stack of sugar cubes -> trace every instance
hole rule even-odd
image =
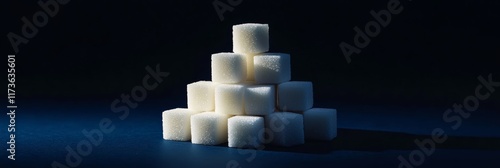
[[[311,82],[303,81],[291,81],[290,55],[283,53],[267,53],[269,49],[269,28],[267,24],[248,23],[232,26],[233,44],[233,52],[222,52],[211,55],[211,75],[212,81],[199,81],[187,85],[187,108],[179,108],[167,110],[162,113],[163,125],[163,138],[167,140],[182,141],[190,141],[194,144],[213,145],[223,144],[227,142],[229,147],[256,147],[268,143],[279,146],[291,146],[303,144],[305,139],[320,140],[331,140],[337,136],[337,115],[335,109],[319,108],[313,108],[313,86]]]

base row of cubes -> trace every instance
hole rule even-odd
[[[276,112],[263,116],[234,116],[213,112],[195,112],[191,110],[182,108],[163,111],[163,138],[167,140],[184,141],[190,141],[195,144],[212,145],[222,144],[227,142],[229,147],[257,147],[264,144],[270,144],[280,146],[291,146],[303,144],[305,139],[322,140],[331,140],[337,136],[337,113],[335,109],[317,108],[310,109],[302,113],[282,112]]]

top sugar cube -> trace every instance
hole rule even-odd
[[[269,29],[268,24],[247,23],[245,24],[234,25],[232,28],[233,42],[233,53],[252,54],[257,54],[267,52],[269,49]]]

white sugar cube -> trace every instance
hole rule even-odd
[[[218,84],[213,82],[207,81],[199,81],[187,85],[187,94],[188,102],[187,100],[188,108],[189,109],[195,111],[214,111],[215,107],[215,86]]]
[[[191,138],[190,119],[191,115],[196,114],[196,112],[194,111],[183,108],[177,108],[175,109],[167,110],[162,113],[163,138],[167,140],[186,141],[190,140]]]
[[[256,54],[266,52],[269,50],[269,28],[267,24],[248,23],[244,24],[235,25],[232,27],[233,43],[233,52],[237,53],[252,54]]]
[[[290,82],[286,82],[278,85],[278,107],[283,111],[304,111],[312,108],[313,104],[313,86],[311,82],[301,81],[292,81]]]
[[[265,53],[254,56],[254,71],[255,81],[258,83],[276,84],[288,81],[290,81],[291,77],[290,56],[289,54],[279,53]]]
[[[244,113],[244,97],[245,87],[244,85],[230,84],[221,84],[215,87],[215,112],[218,113],[226,114],[231,115],[243,115]]]
[[[257,147],[261,145],[261,143],[258,139],[263,136],[264,132],[264,118],[255,116],[235,116],[228,119],[228,147],[238,147],[240,148],[245,147]]]
[[[308,110],[303,113],[304,121],[304,125],[305,135],[306,139],[321,140],[331,140],[337,136],[337,113],[336,109],[318,108],[313,108]]]
[[[275,89],[274,85],[255,85],[251,86],[247,86],[245,89],[244,100],[245,110],[245,114],[248,115],[267,115],[274,111],[275,109]]]
[[[304,128],[303,117],[301,114],[286,112],[277,112],[269,114],[265,117],[265,121],[266,127],[271,131],[269,137],[271,144],[279,146],[286,146],[286,147],[295,145],[304,144]]]
[[[228,137],[227,130],[227,121],[230,116],[213,112],[204,112],[197,114],[191,116],[191,140],[193,144],[216,145],[227,142]]]
[[[240,54],[232,53],[215,53],[217,54],[212,54],[211,59],[211,74],[213,82],[222,83],[237,83],[242,82],[246,80],[247,71],[245,56]]]

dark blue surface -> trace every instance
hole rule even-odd
[[[79,142],[86,139],[81,132],[84,129],[88,130],[99,128],[98,123],[103,118],[112,119],[115,129],[112,133],[104,134],[102,143],[98,146],[93,146],[92,151],[88,156],[82,157],[81,167],[225,167],[228,162],[236,162],[242,167],[310,167],[314,166],[343,167],[397,167],[399,163],[397,157],[401,155],[407,158],[411,151],[419,148],[412,142],[416,139],[429,138],[432,130],[437,127],[443,128],[450,137],[446,142],[438,146],[436,151],[430,157],[426,157],[422,167],[444,166],[449,167],[499,167],[500,146],[499,117],[491,111],[479,109],[468,119],[464,120],[463,125],[456,131],[450,130],[450,124],[442,121],[442,114],[445,109],[433,108],[412,108],[339,105],[338,110],[339,137],[330,142],[308,142],[304,145],[288,148],[265,146],[264,150],[255,151],[230,148],[223,146],[210,146],[194,145],[189,142],[166,141],[162,139],[161,120],[161,110],[183,106],[182,102],[151,101],[142,103],[135,109],[131,109],[129,116],[122,121],[118,118],[119,114],[112,113],[107,102],[102,100],[100,103],[78,102],[63,102],[59,104],[55,102],[32,103],[19,108],[17,118],[17,159],[14,166],[50,167],[54,160],[64,164],[67,152],[64,148],[68,145],[74,149]],[[2,164],[13,164],[2,157]],[[328,104],[315,103],[320,106],[328,108]],[[251,152],[255,152],[255,156],[252,160]]]

